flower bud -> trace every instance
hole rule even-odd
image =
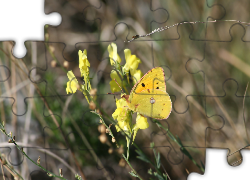
[[[95,96],[97,92],[97,89],[95,88],[90,90],[90,94],[91,96]]]
[[[52,60],[51,63],[51,67],[54,68],[57,66],[57,62],[54,60]]]
[[[52,45],[49,45],[49,48],[52,53],[54,53],[55,49]]]
[[[89,105],[89,107],[91,110],[95,110],[96,109],[96,105],[92,100]]]
[[[113,148],[109,148],[108,153],[111,154],[113,153]]]
[[[107,142],[107,138],[106,134],[102,134],[99,136],[99,141],[100,139],[101,143],[103,143],[103,144]]]
[[[106,129],[106,133],[109,133],[110,132],[109,129]]]
[[[45,35],[45,40],[48,40],[49,38],[49,34],[47,32]]]
[[[119,162],[119,166],[124,167],[125,167],[126,163],[126,161],[122,158]]]
[[[63,63],[63,67],[68,68],[69,66],[69,65],[68,61],[64,61]]]
[[[118,155],[119,154],[123,154],[124,152],[123,145],[121,145],[117,150]]]
[[[105,133],[106,132],[106,128],[105,125],[102,124],[98,126],[98,131],[101,133]]]

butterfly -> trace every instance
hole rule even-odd
[[[166,86],[164,72],[163,68],[159,67],[156,67],[147,72],[139,81],[135,84],[130,93],[130,95],[123,95],[122,98],[125,98],[129,109],[135,112],[137,112],[143,115],[157,119],[167,119],[169,116],[171,112],[172,108],[172,103],[170,97],[166,91]]]

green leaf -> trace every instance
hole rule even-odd
[[[157,164],[157,168],[159,169],[161,165],[160,158],[160,153],[158,151],[158,155],[156,160]]]
[[[168,176],[167,175],[163,173],[163,177],[166,179],[164,180],[168,180]]]
[[[151,168],[148,170],[148,174],[152,175],[152,169]]]
[[[151,142],[150,144],[150,148],[154,148],[154,142]]]
[[[143,157],[141,156],[137,156],[137,158],[145,162],[150,163],[150,161],[149,161]]]
[[[176,134],[177,140],[177,141],[181,146],[182,148],[183,146],[183,145],[181,141],[177,135]]]
[[[154,176],[155,176],[160,180],[164,180],[164,178],[156,172],[154,172]]]
[[[136,150],[137,154],[138,154],[140,155],[136,157],[139,159],[140,159],[145,162],[150,163],[151,163],[147,158],[145,155],[146,154],[144,154],[140,151]]]
[[[133,171],[132,171],[128,173],[130,174],[130,175],[134,177],[138,177],[136,174],[135,175]]]
[[[201,160],[200,161],[201,165],[204,170],[205,168],[205,166]]]

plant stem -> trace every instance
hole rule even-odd
[[[124,158],[132,170],[134,174],[136,174],[139,179],[142,180],[143,180],[139,175],[134,169],[128,160],[125,156],[126,155],[122,154]]]
[[[3,133],[8,137],[9,137],[12,142],[13,143],[14,143],[18,150],[27,158],[34,164],[41,168],[42,169],[46,172],[54,177],[56,177],[63,180],[67,180],[66,179],[55,174],[49,171],[43,167],[39,164],[35,162],[23,151],[22,150],[16,143],[14,139],[9,135],[7,134],[2,124],[0,123],[1,128],[0,126],[0,128]],[[15,172],[13,168],[13,171],[20,177],[21,177],[16,171]]]

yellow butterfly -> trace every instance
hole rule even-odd
[[[127,102],[129,109],[135,112],[138,112],[143,115],[151,117],[157,119],[167,119],[169,116],[171,112],[172,108],[172,103],[170,97],[166,91],[166,86],[164,72],[163,68],[159,67],[156,67],[147,72],[134,86],[131,91],[130,95],[123,95],[122,98],[125,98]]]

